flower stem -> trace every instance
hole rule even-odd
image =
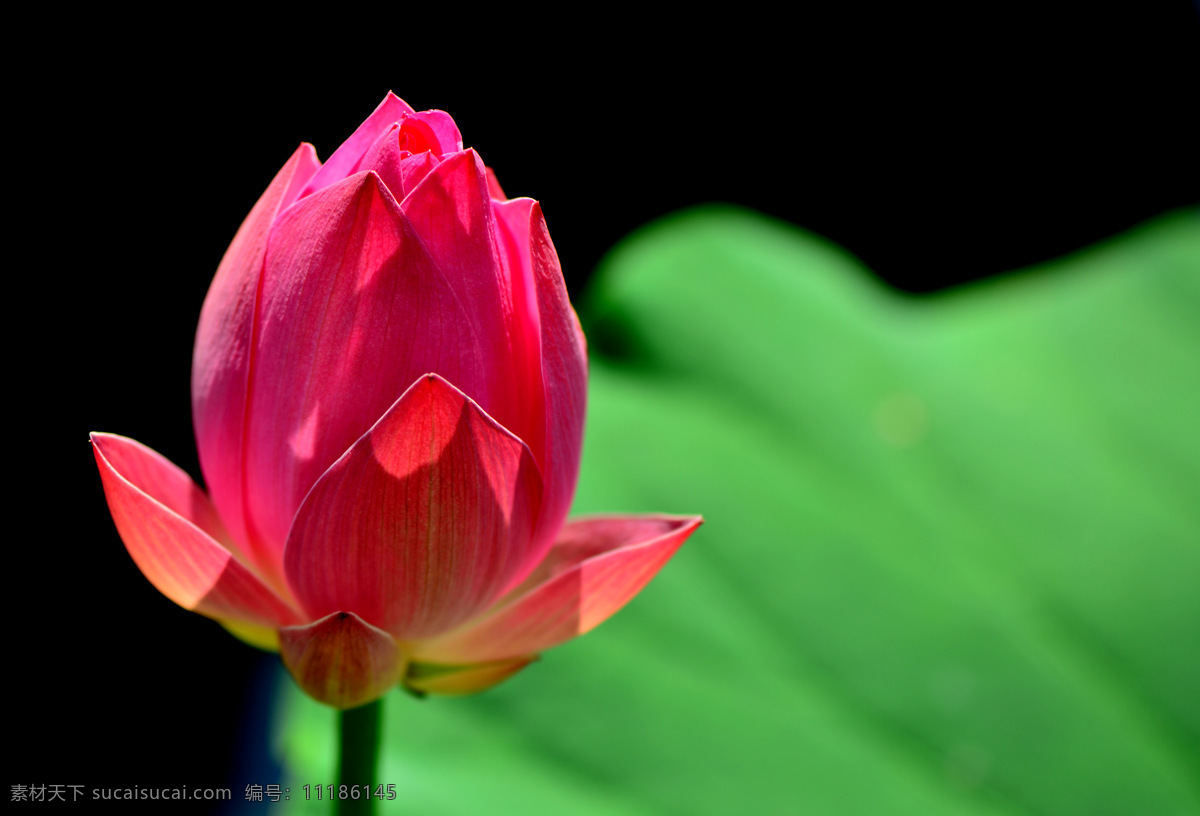
[[[375,792],[382,701],[377,701],[339,713],[340,750],[339,761],[339,793],[337,812],[338,816],[370,816],[376,813]],[[352,788],[357,790],[358,798],[352,798]]]

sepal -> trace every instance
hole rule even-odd
[[[499,684],[539,658],[535,654],[516,659],[469,665],[446,665],[423,663],[410,663],[404,682],[406,689],[421,695],[429,694],[461,696],[480,692]]]
[[[391,635],[367,623],[352,612],[338,611],[305,626],[284,627],[280,631],[280,653],[286,667],[304,691],[318,701],[339,709],[354,708],[376,700],[393,687],[404,673],[405,665],[404,655]]]

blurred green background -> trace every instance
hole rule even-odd
[[[634,233],[605,259],[579,309],[592,346],[587,438],[575,511],[703,513],[707,523],[639,597],[596,632],[556,649],[511,681],[478,697],[415,700],[398,692],[387,697],[380,781],[397,785],[397,813],[435,814],[1081,814],[1200,814],[1200,221],[1196,212],[1170,214],[1103,245],[1036,269],[918,300],[886,290],[853,257],[811,234],[745,210],[712,207],[681,212]],[[286,684],[279,710],[282,755],[293,787],[333,780],[335,715]]]

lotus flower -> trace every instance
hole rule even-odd
[[[698,518],[655,516],[566,520],[578,473],[585,407],[586,349],[540,209],[532,199],[508,199],[474,150],[464,148],[454,121],[440,110],[417,112],[391,93],[323,166],[308,143],[297,149],[250,212],[219,266],[202,311],[194,351],[192,382],[194,426],[208,496],[179,467],[132,439],[98,432],[91,437],[111,515],[130,554],[149,581],[175,603],[214,619],[247,642],[278,651],[294,679],[313,697],[340,709],[369,703],[400,682],[416,692],[469,693],[492,686],[526,666],[541,651],[592,629],[638,593],[700,523]]]

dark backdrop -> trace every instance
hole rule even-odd
[[[428,52],[397,41],[371,43],[388,68],[337,61],[310,45],[296,46],[287,62],[251,67],[229,62],[234,45],[200,54],[175,54],[174,45],[115,42],[75,55],[70,86],[36,79],[11,90],[17,113],[7,135],[22,198],[9,240],[17,247],[10,324],[9,432],[19,442],[10,461],[8,599],[9,742],[19,747],[9,783],[103,786],[234,786],[273,781],[264,720],[276,663],[160,597],[130,562],[111,524],[86,438],[91,429],[133,435],[198,476],[189,415],[189,365],[195,321],[212,273],[241,219],[298,141],[309,140],[324,159],[391,88],[416,107],[448,110],[511,194],[541,199],[574,298],[583,297],[589,272],[613,242],[654,217],[700,201],[734,201],[816,231],[856,253],[893,287],[921,294],[1065,254],[1172,208],[1200,203],[1196,158],[1197,34],[1195,7],[1188,3],[1148,3],[1115,13],[1063,6],[971,12],[974,17],[893,12],[887,19],[856,5],[831,18],[636,36],[602,31],[600,45],[543,49],[494,38],[486,50]]]

